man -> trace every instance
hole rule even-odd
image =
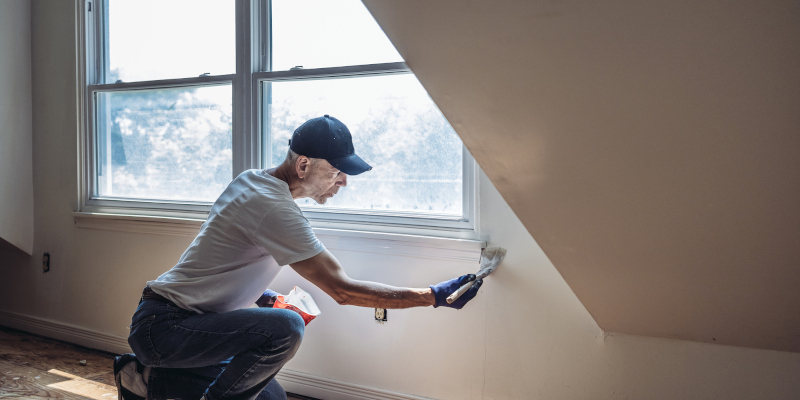
[[[474,275],[467,275],[424,288],[403,288],[349,278],[333,255],[319,242],[294,199],[309,197],[322,205],[347,184],[347,177],[368,171],[372,168],[354,153],[350,131],[336,118],[326,115],[306,122],[294,131],[287,158],[277,169],[244,171],[228,186],[214,204],[198,235],[174,267],[147,285],[132,320],[129,342],[134,353],[117,357],[113,368],[121,399],[203,398],[207,400],[285,398],[285,393],[273,378],[298,349],[304,330],[304,322],[298,314],[290,310],[270,308],[268,285],[284,265],[290,265],[295,271],[341,304],[381,308],[402,308],[427,306],[461,308],[476,294],[482,282],[476,282],[468,292],[451,305],[445,298],[463,284],[475,279]],[[254,302],[262,307],[250,308]]]

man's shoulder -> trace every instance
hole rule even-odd
[[[262,170],[246,170],[236,177],[219,197],[212,207],[212,213],[219,213],[232,212],[241,217],[242,210],[251,210],[261,215],[276,206],[281,205],[290,207],[295,204],[287,185],[282,181],[269,175]]]
[[[241,181],[254,181],[264,183],[268,183],[271,185],[279,185],[281,181],[269,174],[266,170],[260,169],[249,169],[240,173],[234,180],[234,182]]]
[[[272,199],[280,201],[293,201],[287,184],[279,179],[272,176],[263,170],[251,169],[243,172],[231,183],[241,190],[245,191],[249,194],[254,195],[255,198],[263,198]]]

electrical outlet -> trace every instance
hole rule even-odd
[[[380,324],[383,324],[387,322],[387,318],[388,310],[383,308],[375,308],[375,312],[374,317],[376,321]]]
[[[45,273],[49,272],[50,268],[50,257],[49,253],[45,252],[43,255],[42,260],[42,267],[43,273]]]

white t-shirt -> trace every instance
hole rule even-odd
[[[180,307],[200,313],[217,313],[250,307],[261,295],[283,266],[310,258],[325,250],[298,206],[293,200],[287,183],[261,170],[248,170],[239,175],[225,190],[213,205],[207,221],[202,225],[200,232],[173,268],[147,284],[155,292],[165,297]]]

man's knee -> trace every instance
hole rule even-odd
[[[290,310],[280,310],[282,318],[282,331],[280,336],[284,338],[287,342],[287,344],[291,349],[293,355],[297,350],[302,342],[305,326],[305,322],[299,314]]]
[[[297,343],[298,347],[303,340],[303,334],[306,329],[306,324],[302,317],[297,313],[293,311],[286,310],[288,315],[287,318],[287,336],[292,342]]]

